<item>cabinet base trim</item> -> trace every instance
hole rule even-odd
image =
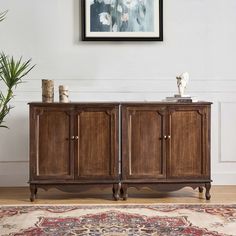
[[[128,196],[128,188],[133,187],[137,189],[138,190],[140,190],[144,188],[148,188],[157,191],[162,192],[162,191],[166,192],[175,191],[179,190],[185,187],[190,187],[194,189],[198,188],[200,193],[202,193],[204,188],[205,188],[205,196],[206,200],[210,200],[211,197],[210,192],[211,185],[211,181],[207,181],[203,182],[199,181],[200,182],[187,182],[183,183],[179,182],[180,183],[175,182],[171,183],[146,183],[148,184],[142,183],[128,183],[122,182],[120,192],[120,198],[124,199],[122,200],[127,200]]]
[[[33,180],[28,182],[29,184],[46,185],[92,185],[92,184],[94,185],[113,184],[121,182],[118,180],[101,180],[97,181],[91,180],[82,181],[78,181],[72,180],[73,181],[67,180],[48,180]]]
[[[137,179],[130,179],[128,180],[121,180],[121,183],[132,184],[164,184],[178,184],[195,183],[201,183],[212,182],[212,180],[210,179],[177,179],[159,180],[147,180]]]
[[[55,188],[62,191],[72,193],[78,193],[86,191],[93,188],[98,188],[99,190],[103,190],[106,188],[111,188],[112,190],[114,200],[119,200],[120,189],[121,185],[120,183],[109,183],[103,184],[105,183],[93,184],[39,184],[31,183],[30,186],[30,201],[32,202],[37,198],[37,194],[38,188],[45,189],[43,190],[47,191],[52,188]]]

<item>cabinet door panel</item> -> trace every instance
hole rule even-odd
[[[35,131],[35,141],[34,145],[35,149],[34,158],[34,179],[46,179],[50,178],[55,179],[73,178],[72,167],[72,162],[70,144],[70,116],[66,111],[58,109],[37,109],[36,113],[34,117]]]
[[[190,107],[186,108],[182,108],[172,109],[170,112],[170,118],[169,127],[171,139],[169,141],[169,157],[168,168],[169,166],[168,175],[169,177],[180,178],[195,178],[204,177],[208,175],[209,164],[207,160],[208,137],[207,116],[207,111],[203,108],[199,108]]]
[[[163,136],[164,129],[165,123],[165,113],[164,109],[152,107],[131,108],[123,108],[122,113],[123,120],[122,125],[123,129],[122,136],[122,173],[123,179],[148,178],[148,179],[153,178],[153,179],[165,177],[165,148]]]
[[[78,135],[78,143],[76,155],[76,174],[78,179],[113,179],[118,178],[118,112],[118,108],[113,109],[109,108],[105,108],[98,109],[92,108],[90,109],[86,109],[78,114],[76,123]]]

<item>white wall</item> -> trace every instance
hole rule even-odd
[[[71,91],[70,97],[74,101],[93,101],[160,100],[167,96],[173,95],[176,91],[175,76],[185,71],[189,71],[191,78],[188,93],[197,97],[201,100],[208,100],[214,102],[212,113],[212,177],[215,184],[236,184],[236,72],[236,0],[164,0],[164,42],[80,42],[80,0],[0,0],[0,11],[9,9],[7,19],[0,24],[0,49],[10,54],[17,56],[23,55],[25,59],[32,57],[33,61],[37,66],[27,79],[28,82],[18,87],[13,105],[15,106],[7,120],[10,130],[0,129],[0,186],[25,186],[28,179],[28,112],[27,101],[41,101],[41,79],[54,79],[57,87],[60,84],[68,84]]]

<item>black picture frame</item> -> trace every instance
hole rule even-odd
[[[113,32],[109,32],[110,36],[105,36],[104,37],[103,32],[95,32],[96,36],[92,35],[94,36],[89,35],[88,28],[91,27],[88,25],[91,25],[87,22],[89,16],[87,16],[88,10],[88,5],[90,2],[90,0],[81,0],[82,18],[82,40],[85,41],[163,41],[163,0],[152,0],[158,2],[158,9],[159,9],[157,13],[158,23],[157,25],[159,26],[157,32],[154,32],[157,34],[153,36],[141,36],[142,32],[138,32],[139,36],[131,36],[127,34],[127,36],[125,36],[126,32],[122,32],[122,37],[121,35],[117,36],[118,35],[112,36]]]

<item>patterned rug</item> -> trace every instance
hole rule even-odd
[[[236,205],[218,205],[204,204],[200,205],[172,204],[157,204],[153,205],[52,205],[48,206],[44,205],[18,206],[0,206],[0,235],[23,236],[61,236],[84,235],[98,236],[102,235],[109,236],[129,236],[133,235],[138,236],[155,236],[159,235],[182,236],[189,235],[198,236],[202,235],[211,236],[236,235]]]

